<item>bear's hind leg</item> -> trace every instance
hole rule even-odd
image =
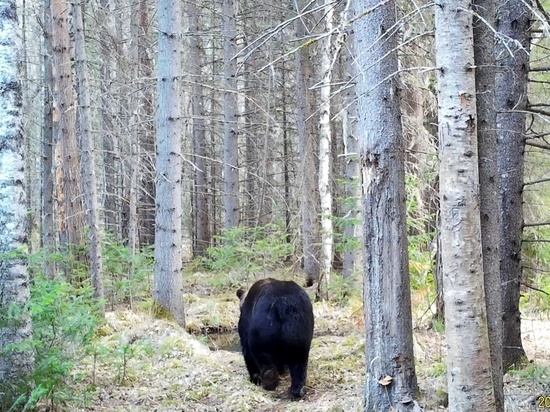
[[[249,373],[250,382],[251,382],[256,385],[260,385],[261,381],[260,376],[260,370],[257,365],[252,356],[248,355],[244,357],[246,366]]]
[[[272,356],[266,352],[255,355],[255,360],[258,365],[260,369],[260,375],[262,387],[266,390],[270,391],[275,390],[279,383],[279,375],[276,364]]]
[[[292,399],[300,399],[303,395],[303,388],[305,384],[307,372],[307,360],[304,362],[299,362],[289,365],[290,374],[291,378],[291,386],[289,391]]]

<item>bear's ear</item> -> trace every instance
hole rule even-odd
[[[236,293],[237,297],[242,300],[241,298],[242,298],[245,293],[246,292],[242,289],[238,289]]]

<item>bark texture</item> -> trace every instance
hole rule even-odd
[[[412,339],[412,327],[406,225],[404,158],[404,144],[400,113],[399,90],[395,4],[391,1],[377,7],[378,1],[363,1],[355,7],[359,10],[376,9],[357,21],[354,26],[356,45],[357,67],[358,123],[359,157],[362,179],[363,225],[364,237],[364,301],[366,336],[366,376],[365,411],[412,410],[414,406],[413,397],[416,390],[416,380]]]
[[[180,81],[181,69],[181,41],[180,36],[182,24],[181,5],[180,0],[158,0],[158,59],[157,74],[158,78],[157,143],[156,169],[157,173],[155,251],[155,267],[153,296],[154,300],[170,313],[181,326],[185,326],[185,318],[183,302],[182,261],[182,166],[181,146],[182,124]]]
[[[103,278],[103,266],[101,245],[103,237],[102,227],[100,223],[98,197],[96,178],[94,138],[91,127],[90,94],[88,82],[87,57],[86,53],[82,4],[79,0],[73,4],[73,11],[75,32],[74,36],[75,42],[75,62],[78,85],[78,98],[79,120],[81,139],[81,147],[82,183],[84,198],[86,224],[88,228],[88,238],[90,258],[91,279],[93,290],[93,296],[98,299],[103,299],[104,295]]]
[[[332,65],[332,35],[327,35],[323,41],[321,56],[321,70],[322,76],[320,92],[320,97],[321,103],[320,108],[319,137],[320,142],[319,147],[319,188],[321,215],[322,261],[322,272],[325,278],[324,282],[328,285],[330,278],[329,278],[332,266],[333,252],[333,236],[331,178],[331,147],[332,143],[331,126],[331,93]],[[334,7],[331,0],[326,0],[324,9],[325,33],[331,33],[333,25],[333,11]]]
[[[500,221],[499,214],[494,212],[498,209],[499,200],[498,192],[497,147],[496,113],[495,100],[495,76],[494,35],[493,31],[496,9],[496,0],[480,1],[475,0],[474,5],[474,10],[479,17],[474,19],[474,55],[476,69],[475,73],[479,160],[480,202],[483,266],[484,281],[491,360],[492,378],[495,397],[495,406],[497,411],[504,410],[503,374],[502,367],[502,315],[500,269],[499,238]]]
[[[68,5],[65,0],[52,0],[51,4],[52,20],[52,35],[54,82],[54,137],[56,144],[56,166],[58,210],[59,220],[60,244],[67,246],[81,245],[83,241],[84,225],[83,216],[82,189],[80,183],[80,166],[78,146],[76,131],[76,101],[72,73],[71,44],[68,28]]]
[[[51,26],[51,0],[44,1],[44,45],[46,52],[43,57],[44,73],[44,94],[43,117],[42,144],[42,247],[49,252],[54,252],[56,249],[56,236],[54,212],[54,187],[53,162],[54,156],[53,145],[53,96],[51,90],[51,86],[54,80],[51,55],[52,51]],[[43,266],[45,276],[49,279],[53,279],[56,272],[55,264],[53,259],[45,259]]]
[[[438,85],[440,168],[441,250],[445,307],[449,409],[456,411],[495,411],[483,278],[483,264],[480,214],[477,133],[472,15],[469,0],[455,0],[436,6],[436,62],[439,69]]]
[[[497,126],[498,140],[498,158],[500,209],[500,247],[503,317],[503,367],[506,372],[511,366],[525,357],[521,339],[521,316],[519,308],[520,286],[522,271],[521,255],[523,226],[523,189],[526,116],[530,34],[530,17],[529,6],[521,1],[502,0],[498,6],[496,28],[502,36],[495,46],[497,63],[496,80]]]
[[[9,392],[9,388],[32,373],[34,364],[33,353],[16,347],[9,350],[8,345],[17,345],[32,338],[31,322],[29,314],[22,310],[17,318],[5,315],[18,311],[8,311],[9,306],[14,305],[21,309],[29,298],[29,274],[27,269],[28,237],[27,211],[25,189],[25,160],[22,127],[22,101],[21,86],[17,70],[19,63],[17,36],[18,28],[15,1],[5,1],[0,4],[0,171],[0,307],[2,316],[0,318],[0,386],[2,390],[0,396],[0,409],[8,410],[11,405],[3,404],[12,400]]]
[[[208,205],[206,150],[205,115],[201,70],[203,58],[203,53],[199,28],[198,10],[194,2],[186,3],[189,25],[189,45],[190,57],[189,71],[191,87],[192,132],[193,136],[194,170],[194,232],[195,242],[194,253],[198,256],[204,256],[210,244],[210,227]]]
[[[343,268],[342,273],[344,277],[348,277],[362,269],[362,236],[360,223],[361,219],[361,191],[358,152],[357,119],[357,103],[355,87],[349,87],[346,92],[344,102],[346,109],[342,114],[342,130],[345,160],[345,212],[346,222],[344,228],[344,237]],[[345,74],[344,81],[356,84],[356,68],[353,55],[350,51],[355,50],[355,33],[351,29],[346,40],[350,50],[345,50],[345,61],[344,66]],[[354,8],[350,6],[346,14],[348,22],[355,14]],[[357,241],[361,242],[360,247],[356,246]]]
[[[237,87],[236,72],[237,74],[236,47],[236,24],[237,0],[224,0],[222,8],[224,51],[223,55],[224,63],[223,83],[224,93],[224,167],[223,171],[224,183],[224,189],[225,229],[231,229],[237,227],[240,219],[239,200],[239,179],[238,158]]]
[[[306,276],[306,283],[310,285],[319,278],[321,269],[320,254],[320,238],[318,175],[318,162],[315,157],[318,152],[318,141],[312,128],[312,112],[311,107],[312,93],[310,89],[312,72],[309,47],[306,45],[296,52],[295,59],[296,93],[296,125],[298,137],[298,147],[300,159],[299,169],[300,191],[301,229],[303,258],[303,265]],[[295,22],[296,37],[303,40],[306,30],[304,22],[307,18],[303,17]]]

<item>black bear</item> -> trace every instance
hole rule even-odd
[[[240,300],[240,316],[238,327],[242,351],[251,382],[260,385],[267,390],[273,390],[278,386],[279,376],[288,368],[291,378],[290,394],[293,399],[300,398],[306,380],[308,359],[314,326],[314,319],[311,301],[306,293],[299,285],[292,281],[283,281],[270,278],[256,281],[247,293],[241,289],[236,292]]]

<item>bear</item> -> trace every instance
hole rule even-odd
[[[240,300],[240,316],[238,324],[238,329],[243,357],[252,383],[260,385],[266,390],[275,390],[279,383],[279,377],[288,369],[291,378],[290,395],[293,400],[301,398],[306,379],[309,353],[314,329],[314,317],[311,301],[305,290],[293,281],[282,281],[271,278],[256,281],[247,292],[241,289],[237,290],[237,295]]]

